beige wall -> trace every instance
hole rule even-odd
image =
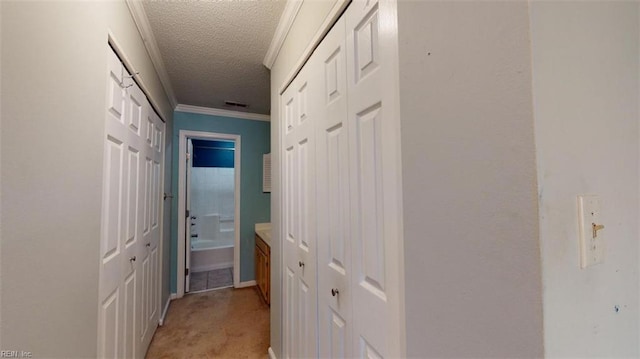
[[[271,209],[272,235],[274,239],[271,250],[272,275],[271,302],[271,346],[277,358],[282,356],[282,301],[281,294],[282,288],[281,284],[282,280],[282,249],[281,244],[282,236],[280,223],[281,219],[281,212],[279,199],[281,191],[280,169],[281,169],[279,154],[280,146],[279,122],[280,118],[279,103],[279,92],[298,61],[334,5],[338,0],[305,0],[301,7],[294,23],[271,69],[271,141],[272,163],[272,194]]]
[[[542,294],[536,195],[536,172],[531,91],[531,57],[527,2],[510,2],[400,1],[398,7],[402,160],[407,341],[407,353],[409,357],[468,358],[492,358],[541,357],[543,353],[542,322]]]
[[[1,102],[2,96],[1,73],[0,75],[0,309],[2,306],[2,284],[1,286],[2,280],[1,270],[2,266],[1,263],[2,253],[1,247],[2,239],[2,190],[1,192],[2,184],[2,163],[1,159],[2,157],[1,152],[2,147],[1,143],[2,133],[2,109]],[[2,69],[2,58],[1,54],[2,42],[2,2],[0,2],[0,69]],[[2,340],[2,320],[1,309],[0,312],[0,348],[2,348],[3,341]]]
[[[172,110],[159,84],[124,1],[107,2],[2,2],[1,25],[1,118],[1,151],[2,155],[1,212],[2,332],[3,349],[31,351],[35,357],[94,357],[97,351],[98,276],[102,180],[102,163],[105,108],[107,34],[110,29],[156,99],[165,118],[172,119]]]
[[[638,304],[638,185],[639,138],[638,115],[638,61],[639,27],[637,2],[535,2],[531,2],[531,19],[533,58],[533,89],[538,172],[538,187],[544,287],[544,324],[545,352],[547,357],[639,357]],[[584,269],[580,268],[578,233],[577,198],[581,194],[595,194],[601,198],[601,219],[606,228],[597,235],[604,239],[606,249],[604,263]]]

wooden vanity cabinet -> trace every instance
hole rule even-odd
[[[270,247],[263,241],[261,237],[256,234],[255,239],[256,248],[255,249],[255,274],[257,287],[260,294],[267,304],[270,304]]]

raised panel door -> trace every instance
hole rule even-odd
[[[303,69],[281,97],[284,116],[283,138],[284,202],[284,232],[285,278],[284,289],[286,305],[284,309],[285,323],[285,357],[317,357],[317,273],[316,269],[317,247],[315,207],[316,191],[315,166],[315,110],[314,103],[310,101],[315,90],[312,74]]]
[[[297,311],[297,268],[299,264],[297,249],[298,232],[297,227],[298,206],[297,195],[297,148],[292,138],[295,124],[294,117],[297,106],[297,101],[293,87],[289,87],[281,96],[281,101],[284,117],[283,136],[284,140],[283,155],[283,193],[284,197],[283,220],[283,247],[284,265],[283,272],[284,276],[283,289],[283,315],[284,329],[283,355],[286,359],[299,357],[297,335],[298,330]]]
[[[349,185],[349,154],[347,116],[345,22],[342,17],[333,27],[313,54],[314,60],[310,64],[316,67],[320,80],[320,91],[314,100],[318,105],[318,115],[316,136],[318,141],[316,159],[318,195],[317,207],[318,213],[318,286],[319,356],[325,358],[343,358],[352,356],[351,345],[352,308],[351,295],[351,270]]]
[[[346,27],[348,120],[350,187],[352,272],[351,277],[351,286],[353,298],[353,333],[351,345],[355,357],[400,357],[403,353],[401,339],[403,331],[400,290],[403,286],[400,268],[402,248],[400,207],[401,201],[400,173],[399,120],[397,85],[397,45],[395,27],[395,1],[355,0],[345,12]]]
[[[144,208],[144,229],[141,243],[139,247],[142,259],[142,281],[141,285],[143,293],[141,300],[141,325],[140,346],[141,350],[139,354],[143,356],[150,343],[158,324],[160,312],[160,270],[159,245],[161,233],[160,221],[162,198],[162,174],[164,170],[164,147],[163,142],[165,125],[145,98],[144,103],[144,114],[146,121],[142,121],[146,126],[147,140],[144,145],[145,156],[144,171],[145,175],[144,182],[145,187]]]
[[[142,140],[140,136],[140,110],[138,106],[140,99],[132,97],[135,92],[128,74],[114,52],[108,51],[107,102],[104,141],[103,207],[102,214],[101,253],[99,295],[100,307],[98,342],[98,357],[134,357],[137,347],[134,337],[137,323],[139,293],[138,268],[136,260],[140,243],[140,234],[138,230],[139,212],[139,187],[140,159],[142,148]]]
[[[161,144],[164,125],[151,108],[144,94],[128,73],[114,52],[108,49],[107,101],[104,141],[103,203],[100,254],[98,357],[111,358],[126,358],[143,357],[158,320],[160,267],[158,255],[161,175],[163,169],[162,156],[163,148]],[[152,118],[149,126],[150,112]]]

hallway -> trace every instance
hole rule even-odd
[[[171,302],[164,326],[158,328],[146,356],[147,359],[174,358],[266,358],[269,345],[269,308],[260,298],[255,287],[240,289],[230,288],[189,295]]]

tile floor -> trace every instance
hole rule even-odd
[[[268,351],[270,336],[270,320],[269,307],[262,301],[256,287],[237,289],[229,288],[187,295],[171,302],[165,321],[164,326],[158,328],[146,355],[146,359],[231,358],[261,358],[268,359]]]
[[[204,272],[195,272],[190,275],[190,292],[196,292],[206,290],[228,287],[233,285],[233,268],[225,268]]]

